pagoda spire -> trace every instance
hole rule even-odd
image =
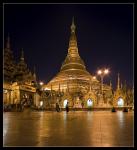
[[[75,33],[76,26],[75,25],[74,20],[74,16],[72,19],[71,32],[71,33],[74,32]]]
[[[10,49],[10,37],[8,32],[7,42],[6,43],[6,48],[9,49]]]
[[[35,82],[36,80],[36,70],[34,65],[34,71],[33,76]]]
[[[78,52],[77,40],[75,32],[76,27],[74,22],[74,18],[73,16],[71,27],[71,32],[69,42],[68,53],[66,57],[64,62],[63,63],[61,67],[61,71],[67,70],[70,69],[80,69],[84,70],[86,69],[85,65]]]
[[[12,82],[10,81],[14,80],[14,76],[16,68],[15,66],[15,62],[13,53],[11,49],[10,42],[10,37],[8,32],[8,37],[7,35],[5,44],[4,53],[4,60],[3,69],[4,73],[3,71],[4,77],[4,81]]]
[[[70,37],[69,44],[68,52],[71,57],[75,57],[79,56],[78,51],[77,43],[77,39],[75,33],[75,31],[76,27],[74,23],[74,18],[73,16],[71,27],[71,33]]]
[[[34,65],[34,74],[36,71],[36,69]]]
[[[121,89],[120,88],[120,79],[119,74],[118,72],[118,76],[117,85],[117,90]]]
[[[22,47],[21,52],[21,58],[20,59],[24,61],[24,52]]]
[[[110,79],[110,86],[112,89],[112,83]]]
[[[121,90],[123,87],[122,82],[121,84]]]
[[[89,89],[90,93],[92,89],[91,88],[92,83],[91,82],[91,77],[90,80],[90,91]]]

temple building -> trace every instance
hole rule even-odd
[[[22,48],[20,60],[17,64],[16,61],[14,59],[10,44],[10,37],[8,36],[5,49],[4,50],[4,59],[3,76],[4,80],[3,85],[3,100],[4,104],[18,104],[23,102],[21,101],[24,101],[28,103],[34,103],[34,96],[36,92],[35,83],[36,85],[36,75],[34,71],[33,75],[30,70],[28,68],[26,63],[25,62],[24,57],[24,53]]]
[[[126,106],[133,106],[133,96],[134,92],[133,89],[127,88],[126,83],[125,83],[123,87],[121,82],[121,85],[120,83],[120,76],[118,72],[117,87],[115,91],[114,90],[113,99],[113,106],[121,107]]]
[[[122,85],[120,88],[120,81],[119,72],[118,74],[117,87],[115,92],[114,93],[114,99],[113,97],[114,101],[113,99],[113,105],[116,106],[124,106],[125,104],[125,98],[126,100],[125,96],[126,96],[122,90]]]

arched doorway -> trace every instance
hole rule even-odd
[[[69,100],[65,99],[63,105],[65,109],[66,107],[68,101]]]
[[[44,106],[43,105],[43,101],[41,99],[40,103],[40,107]]]
[[[93,100],[92,99],[88,99],[87,101],[87,105],[88,107],[92,107],[93,105]]]
[[[117,105],[120,107],[124,106],[124,100],[120,97],[117,102]]]

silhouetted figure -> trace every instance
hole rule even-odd
[[[84,103],[82,101],[81,105],[83,109],[84,106]]]
[[[115,106],[114,108],[113,106],[111,112],[116,112]]]
[[[56,104],[56,111],[59,112],[60,110],[59,104],[57,102]]]
[[[128,112],[128,110],[129,109],[125,108],[124,107],[123,112]]]
[[[69,112],[69,108],[68,103],[67,101],[66,108],[66,112]]]

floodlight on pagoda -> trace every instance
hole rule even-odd
[[[96,78],[96,76],[93,76],[93,80],[97,79]]]
[[[106,69],[104,70],[104,74],[108,74],[110,72],[108,71],[110,70]]]
[[[43,82],[40,82],[41,87],[43,84]]]
[[[44,90],[46,91],[47,90],[52,90],[46,87]]]
[[[101,75],[102,74],[102,70],[98,70],[97,73],[99,75]]]

